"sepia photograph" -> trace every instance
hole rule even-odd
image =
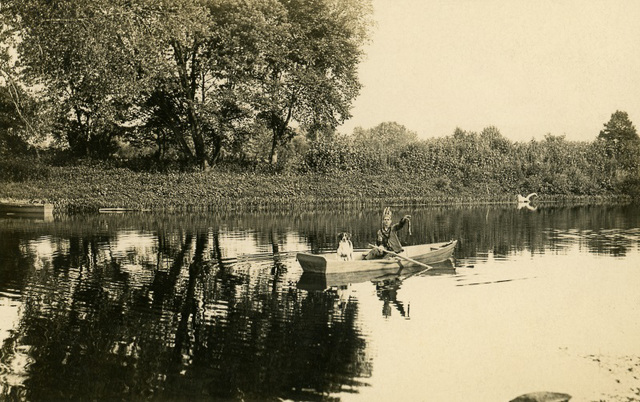
[[[0,401],[251,401],[640,402],[640,133],[640,1],[625,0],[1,0],[0,5]]]

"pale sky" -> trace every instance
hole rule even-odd
[[[570,140],[593,140],[616,110],[626,111],[634,124],[640,131],[640,1],[636,0],[502,0],[373,0],[375,26],[371,44],[366,47],[367,56],[359,69],[363,88],[352,110],[353,117],[339,128],[339,132],[350,133],[356,127],[370,128],[387,121],[397,122],[418,133],[421,138],[449,135],[458,127],[468,131],[480,131],[487,126],[496,126],[505,137],[515,141],[542,139],[545,134],[564,135]]]

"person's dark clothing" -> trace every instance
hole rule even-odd
[[[406,215],[397,223],[390,226],[389,229],[382,228],[378,230],[377,235],[376,245],[384,247],[384,249],[398,253],[402,252],[403,250],[400,240],[399,240],[397,232],[402,229],[409,220]],[[365,259],[375,259],[384,257],[385,253],[378,249],[374,248],[366,254]]]

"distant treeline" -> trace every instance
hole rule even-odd
[[[616,111],[605,125],[595,141],[567,141],[564,136],[546,135],[542,141],[513,142],[503,136],[496,127],[487,127],[479,133],[465,131],[459,128],[450,136],[417,141],[415,134],[394,123],[384,123],[370,130],[356,129],[352,136],[337,136],[330,140],[312,142],[310,148],[305,154],[303,166],[308,170],[328,172],[344,170],[349,171],[379,172],[384,175],[393,175],[393,171],[407,173],[435,184],[437,190],[458,189],[462,187],[485,188],[487,192],[496,190],[508,193],[521,192],[537,192],[547,194],[592,195],[610,193],[621,193],[640,195],[640,139],[626,112]]]

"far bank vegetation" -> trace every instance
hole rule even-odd
[[[17,182],[46,177],[53,166],[99,161],[103,165],[143,172],[196,172],[214,168],[218,172],[328,176],[403,178],[398,187],[425,183],[440,195],[479,191],[486,195],[536,192],[559,195],[596,195],[619,194],[640,198],[640,137],[625,111],[615,111],[593,142],[577,142],[549,134],[542,139],[515,143],[504,137],[496,126],[475,133],[458,128],[449,136],[424,139],[399,123],[389,122],[343,134],[337,132],[338,126],[350,117],[351,106],[361,90],[356,71],[372,25],[371,4],[366,0],[191,0],[118,2],[111,0],[5,0],[0,7],[0,181]]]

